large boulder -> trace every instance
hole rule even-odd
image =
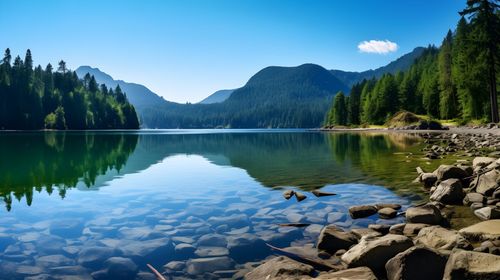
[[[456,179],[461,179],[467,177],[468,175],[466,171],[456,166],[450,165],[440,165],[434,172],[436,175],[438,181],[443,181],[449,179],[455,178]]]
[[[246,280],[260,280],[264,279],[269,280],[302,279],[313,275],[314,269],[312,266],[298,262],[286,257],[276,257],[260,265],[250,272],[244,276]]]
[[[462,185],[459,179],[448,179],[441,182],[437,187],[430,197],[431,200],[440,202],[444,204],[461,204],[464,197],[464,193],[462,187]]]
[[[361,205],[357,206],[353,206],[349,208],[349,212],[350,216],[354,219],[360,218],[364,218],[375,214],[376,212],[377,214],[377,209],[375,206],[371,205]]]
[[[186,270],[188,274],[195,275],[202,275],[206,272],[213,272],[219,270],[231,270],[234,266],[234,261],[230,258],[226,256],[220,257],[202,258],[190,259],[186,264]]]
[[[496,161],[496,159],[491,157],[477,157],[473,159],[473,161],[472,165],[474,169],[479,168],[477,167],[481,168],[487,166]]]
[[[358,240],[357,236],[350,232],[346,232],[340,228],[334,225],[330,225],[323,228],[318,239],[317,248],[325,251],[333,255],[337,250],[342,249],[348,249],[353,245],[357,244]]]
[[[440,210],[434,205],[430,204],[427,204],[422,206],[416,207],[411,207],[407,209],[406,214],[406,218],[409,223],[419,223],[436,225],[441,223],[442,217]]]
[[[467,242],[457,231],[444,228],[440,226],[432,226],[421,229],[416,239],[415,238],[416,243],[420,244],[437,249],[450,250],[458,246],[462,246],[463,244],[467,244]]]
[[[387,262],[385,266],[388,280],[419,280],[423,279],[428,280],[441,280],[443,275],[447,260],[447,256],[435,250],[422,246],[416,246],[398,254]]]
[[[492,254],[461,250],[453,250],[449,258],[445,268],[443,279],[448,280],[455,280],[475,279],[479,280],[498,279],[500,278],[500,257]]]
[[[373,270],[376,273],[384,274],[385,270],[385,263],[390,259],[399,253],[404,251],[413,246],[413,242],[407,237],[400,235],[389,234],[382,237],[370,237],[362,238],[358,244],[349,249],[346,253],[342,255],[342,260],[350,267],[355,267],[366,266]]]
[[[482,220],[499,219],[500,219],[500,209],[491,207],[482,207],[482,208],[475,210],[474,213],[476,216]]]
[[[462,229],[459,231],[461,235],[470,240],[475,240],[479,241],[492,240],[500,239],[500,220],[490,220],[481,222]]]
[[[487,196],[491,196],[499,184],[498,185],[499,176],[498,171],[494,170],[492,170],[488,172],[479,176],[479,178],[476,183],[476,192],[480,193]]]
[[[366,267],[356,267],[358,268],[353,268],[339,271],[335,272],[330,272],[322,274],[313,279],[326,280],[377,280],[377,278],[371,270],[370,268]]]

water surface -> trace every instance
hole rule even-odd
[[[162,130],[127,132],[41,132],[0,134],[0,208],[0,279],[23,279],[30,276],[50,275],[62,279],[71,275],[80,279],[92,279],[91,274],[104,269],[106,258],[117,256],[131,259],[141,271],[147,271],[145,263],[151,263],[164,272],[163,265],[172,261],[180,261],[178,269],[166,271],[173,277],[205,278],[209,277],[236,277],[242,274],[251,262],[260,261],[272,253],[265,243],[280,247],[293,246],[313,246],[322,226],[332,223],[344,228],[366,227],[370,223],[398,223],[402,219],[380,220],[375,216],[365,219],[352,220],[346,213],[350,205],[387,202],[401,204],[406,208],[424,195],[418,187],[409,184],[416,175],[415,166],[433,169],[439,162],[429,163],[421,158],[422,139],[414,135],[398,134],[322,133],[299,130]],[[282,196],[282,189],[301,190],[309,198],[299,203],[295,199],[285,200]],[[318,188],[339,194],[335,196],[317,198],[309,192]],[[279,223],[311,223],[307,228],[280,227]],[[217,257],[216,265],[195,265],[203,258]]]

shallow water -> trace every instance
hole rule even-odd
[[[116,256],[131,259],[140,271],[148,271],[145,263],[151,263],[163,272],[163,265],[172,261],[180,261],[175,269],[166,271],[169,276],[231,278],[242,274],[251,262],[260,261],[272,254],[265,242],[278,247],[313,245],[322,226],[331,223],[344,228],[366,227],[370,223],[399,223],[401,218],[380,221],[376,215],[370,218],[353,220],[346,214],[350,205],[388,202],[402,204],[404,209],[423,195],[418,187],[408,184],[416,175],[415,166],[427,166],[418,154],[423,145],[421,137],[402,134],[330,134],[297,130],[162,130],[130,132],[44,132],[0,134],[0,196],[4,198],[0,212],[0,279],[18,279],[49,274],[59,280],[71,275],[78,279],[107,278],[125,278],[136,273],[117,269],[105,270],[112,263],[106,259]],[[282,196],[282,189],[301,190],[309,198],[299,203],[293,198],[287,201]],[[338,195],[318,198],[308,192],[319,187]],[[311,223],[305,228],[279,227],[280,223]],[[439,163],[433,161],[429,170]]]

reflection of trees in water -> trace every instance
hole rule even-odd
[[[0,194],[3,198],[9,211],[14,196],[18,201],[25,197],[28,205],[32,203],[34,191],[41,192],[44,188],[49,195],[56,190],[63,199],[67,189],[75,187],[80,180],[88,187],[93,185],[97,176],[104,174],[111,169],[120,170],[125,164],[129,156],[134,150],[137,143],[137,135],[131,134],[110,133],[106,134],[59,132],[47,132],[43,133],[20,133],[4,134],[0,136]]]

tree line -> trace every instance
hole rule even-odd
[[[326,116],[325,125],[343,125],[384,124],[390,116],[401,110],[405,110],[420,114],[425,114],[433,118],[446,119],[453,119],[463,123],[475,120],[483,122],[498,122],[499,118],[497,102],[496,78],[499,59],[500,17],[498,0],[468,0],[466,9],[460,12],[461,18],[458,23],[455,32],[449,30],[440,47],[429,46],[407,71],[401,72],[394,75],[386,74],[379,79],[364,80],[352,87],[348,96],[341,92],[336,95],[332,105]]]
[[[50,63],[44,69],[39,65],[34,68],[31,50],[27,50],[23,61],[18,55],[11,64],[12,56],[10,51],[7,47],[0,65],[0,130],[75,129],[139,129],[139,122],[135,109],[128,101],[125,93],[117,86],[114,90],[103,85],[98,85],[94,77],[88,74],[80,81],[75,72],[67,69],[66,64],[62,59],[59,63],[56,72]]]

